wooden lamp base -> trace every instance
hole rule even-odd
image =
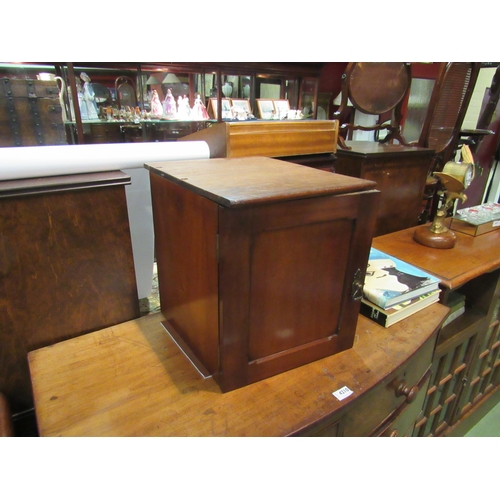
[[[454,247],[457,239],[455,233],[447,228],[442,232],[436,233],[431,230],[432,225],[428,225],[424,226],[420,226],[415,230],[413,238],[416,242],[429,247],[441,249],[449,249]]]

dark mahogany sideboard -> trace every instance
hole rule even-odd
[[[337,173],[375,181],[381,193],[380,207],[374,236],[386,234],[417,225],[422,209],[422,203],[426,181],[434,154],[432,149],[387,144],[365,141],[346,141],[347,146],[352,147],[351,151],[338,148],[336,153],[337,159],[334,166]]]
[[[440,330],[433,360],[432,376],[424,405],[423,417],[416,424],[415,436],[463,435],[500,400],[500,230],[474,237],[456,231],[457,241],[453,249],[436,249],[423,246],[413,240],[414,227],[394,233],[374,239],[374,246],[379,249],[424,269],[441,279],[441,303],[451,305],[454,291],[465,296],[465,312]]]
[[[139,307],[124,187],[131,179],[121,172],[103,172],[0,182],[0,323],[0,391],[6,395],[13,415],[34,408],[26,354],[31,350],[138,317]]]

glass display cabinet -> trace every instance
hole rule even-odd
[[[215,122],[272,119],[315,119],[319,76],[323,63],[128,63],[108,63],[75,62],[71,63],[0,63],[0,78],[51,82],[56,94],[62,140],[56,143],[79,144],[121,142],[172,141],[206,128]],[[266,99],[271,106],[268,114],[259,112],[258,100]],[[54,140],[45,144],[56,144]]]

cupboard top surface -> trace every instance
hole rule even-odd
[[[376,155],[381,156],[397,154],[398,155],[414,155],[417,153],[423,154],[427,153],[429,156],[434,154],[434,150],[432,149],[414,146],[405,146],[398,144],[388,144],[369,141],[346,141],[346,145],[352,148],[351,150],[346,150],[338,149],[337,151],[340,156],[345,154],[362,156],[371,155],[369,156]]]
[[[322,196],[336,194],[343,194],[373,189],[377,184],[372,181],[326,172],[280,160],[263,157],[246,157],[244,158],[227,158],[200,160],[150,163],[145,165],[148,170],[187,188],[221,205],[229,207],[234,206]]]
[[[441,278],[442,285],[450,289],[456,288],[484,273],[492,271],[500,267],[500,230],[495,231],[475,237],[456,231],[457,241],[455,247],[451,249],[439,249],[423,246],[413,240],[413,235],[416,228],[414,227],[375,238],[372,245],[380,250],[390,254],[425,270]]]

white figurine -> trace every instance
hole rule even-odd
[[[82,72],[79,77],[85,82],[83,86],[83,97],[86,104],[87,112],[87,120],[94,120],[98,119],[98,109],[97,105],[95,101],[95,94],[92,87],[91,81],[89,77],[86,73]]]
[[[202,120],[209,119],[209,117],[208,113],[199,93],[197,93],[196,96],[192,110],[191,114],[191,118],[195,120]]]
[[[177,113],[177,111],[175,101],[171,91],[171,89],[167,89],[167,94],[163,103],[163,115],[168,118],[174,118]]]
[[[179,95],[177,103],[178,103],[178,115],[177,115],[179,120],[186,120],[189,118],[190,112],[189,103],[185,95],[184,98],[180,95]]]
[[[153,90],[151,101],[150,103],[151,107],[151,113],[156,117],[161,117],[163,114],[163,109],[157,90]]]
[[[182,120],[187,120],[189,117],[189,106],[186,110],[186,108],[184,100],[181,95],[177,98],[177,119]]]

